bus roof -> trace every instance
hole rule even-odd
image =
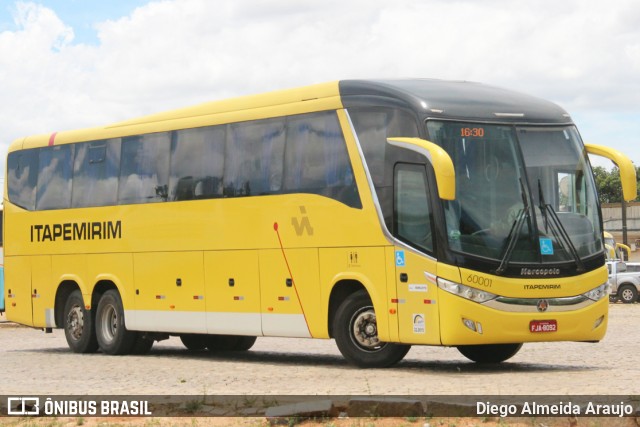
[[[571,124],[572,120],[565,110],[553,103],[536,97],[505,89],[479,83],[464,81],[450,81],[431,79],[399,79],[395,80],[347,80],[339,82],[343,104],[346,108],[393,100],[404,104],[418,113],[421,118],[437,118],[535,124]]]
[[[270,117],[281,115],[359,106],[394,105],[412,109],[421,119],[434,118],[536,124],[571,124],[571,119],[567,113],[554,103],[516,92],[483,84],[463,81],[450,81],[431,79],[397,79],[393,80],[344,80],[212,102],[145,116],[112,124],[106,126],[33,136],[16,140],[9,148],[10,152],[18,149],[45,146],[55,140],[55,144],[104,139],[136,133],[147,133],[167,130]]]

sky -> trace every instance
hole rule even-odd
[[[504,87],[554,101],[569,111],[585,141],[610,146],[625,153],[640,166],[640,4],[635,0],[537,0],[269,0],[109,0],[60,0],[22,1],[0,0],[0,171],[3,175],[7,146],[18,137],[98,125],[218,99],[342,79],[417,77],[473,81]]]

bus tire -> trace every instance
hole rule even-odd
[[[104,353],[112,355],[122,355],[131,353],[135,344],[137,333],[126,330],[124,319],[124,311],[120,295],[117,290],[111,289],[103,294],[99,301],[96,316],[96,333],[99,346]]]
[[[515,343],[513,344],[497,344],[475,345],[466,345],[458,346],[457,348],[459,352],[469,359],[477,363],[485,363],[489,364],[500,363],[514,356],[522,347],[522,343]]]
[[[362,290],[352,294],[342,302],[336,312],[333,322],[333,334],[339,350],[348,362],[361,368],[384,368],[395,364],[401,360],[410,349],[410,345],[381,342],[378,338],[376,318],[372,303],[366,291]]]
[[[65,303],[63,316],[65,335],[69,348],[76,353],[92,353],[97,351],[98,345],[94,324],[93,312],[86,310],[80,290],[75,289],[68,297]]]
[[[638,294],[635,286],[626,284],[619,287],[617,293],[619,300],[626,304],[630,304],[636,302],[638,298]]]
[[[188,350],[193,351],[200,351],[206,349],[207,345],[207,336],[199,334],[180,334],[180,339],[183,344]]]
[[[238,337],[236,344],[233,349],[233,351],[247,351],[252,348],[252,347],[255,343],[257,339],[257,337],[253,336],[238,336],[237,339]]]
[[[252,336],[219,335],[207,335],[207,348],[211,351],[246,351],[250,349],[256,341],[256,337]]]

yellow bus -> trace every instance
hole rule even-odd
[[[615,239],[611,233],[604,231],[604,239],[606,251],[606,257],[607,261],[619,260],[628,261],[630,258],[631,248],[623,243],[617,243]]]
[[[63,327],[70,349],[80,353],[130,354],[147,352],[154,341],[178,335],[190,350],[245,351],[261,336],[333,338],[347,361],[361,367],[387,367],[401,360],[412,345],[456,346],[469,360],[494,364],[512,357],[526,341],[600,341],[607,328],[608,300],[601,213],[587,153],[609,156],[620,166],[625,198],[636,198],[635,170],[626,156],[603,146],[584,145],[568,113],[548,101],[476,83],[407,78],[403,80],[347,80],[199,105],[95,128],[25,137],[9,147],[4,205],[7,316],[9,320],[49,331]]]

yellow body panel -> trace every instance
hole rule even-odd
[[[442,345],[449,345],[499,343],[515,343],[545,341],[597,341],[603,338],[606,331],[609,299],[605,298],[586,308],[569,312],[537,313],[510,313],[492,309],[440,290],[440,300],[446,309],[441,310],[441,323]],[[557,332],[533,333],[529,331],[530,320],[552,320],[557,320]],[[464,326],[462,318],[481,324],[482,333],[475,332]],[[594,326],[596,321],[603,317],[603,321],[596,329]]]
[[[134,254],[134,285],[136,290],[135,303],[136,310],[172,311],[205,311],[203,260],[203,253],[199,251],[194,252],[147,252]]]
[[[206,311],[221,312],[259,313],[261,305],[260,296],[260,285],[258,251],[254,250],[242,250],[240,251],[210,251],[204,253],[205,277],[205,295],[216,295],[210,298],[206,298]]]
[[[5,257],[4,265],[5,283],[5,290],[6,294],[5,303],[7,318],[17,323],[28,325],[34,325],[32,315],[31,275],[31,257]]]
[[[579,277],[540,279],[516,279],[497,276],[460,268],[461,279],[460,283],[501,296],[510,297],[545,298],[575,296],[607,282],[608,278],[607,270],[605,266],[584,274]]]
[[[396,254],[400,251],[404,253],[405,266],[396,266],[397,300],[399,327],[399,342],[440,345],[440,327],[439,316],[440,302],[438,298],[438,290],[436,280],[436,261],[407,250],[396,248]]]
[[[368,293],[376,310],[377,316],[378,335],[382,341],[393,341],[392,337],[397,336],[397,328],[391,326],[390,321],[394,316],[387,316],[390,305],[386,288],[388,265],[383,247],[343,247],[341,248],[321,248],[319,252],[321,295],[320,305],[322,322],[319,337],[328,337],[328,324],[331,320],[328,315],[328,302],[332,290],[349,282],[354,281],[362,284]]]

